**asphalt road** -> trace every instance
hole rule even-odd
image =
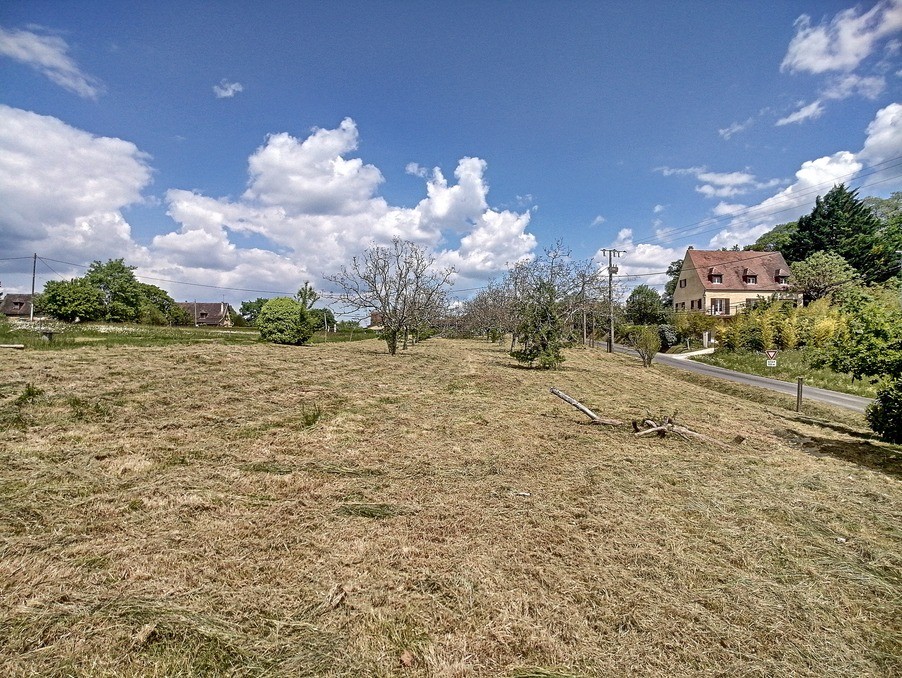
[[[795,396],[797,391],[797,384],[738,372],[697,362],[684,357],[665,354],[659,354],[654,357],[654,362],[693,372],[742,384],[764,388]],[[872,400],[867,398],[809,386],[803,386],[803,400],[812,400],[863,413]],[[623,346],[616,346],[615,351],[634,354],[633,350]]]

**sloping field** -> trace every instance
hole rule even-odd
[[[635,358],[574,349],[560,373],[522,370],[497,346],[435,339],[392,359],[376,341],[291,348],[263,345],[85,348],[70,351],[16,353],[0,367],[0,663],[1,675],[582,676],[882,676],[902,673],[902,500],[898,450],[868,441],[860,417],[826,408],[795,415],[790,399],[639,364]],[[589,426],[583,415],[547,393],[551,385],[568,392],[607,418],[676,413],[682,423],[729,444],[726,448],[673,438],[634,438],[630,427]]]

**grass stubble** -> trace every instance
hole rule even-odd
[[[376,341],[294,348],[263,345],[81,348],[77,351],[23,352],[0,368],[0,407],[16,416],[0,417],[0,674],[9,675],[607,676],[611,675],[876,676],[902,673],[900,629],[900,498],[898,450],[865,438],[861,417],[822,406],[796,416],[788,398],[733,386],[718,392],[663,366],[645,370],[634,358],[574,349],[559,373],[519,369],[497,345],[434,339],[392,359]],[[676,438],[634,439],[629,427],[597,427],[547,392],[551,385],[565,390],[603,416],[630,420],[647,412],[673,414],[683,423],[723,441],[745,438],[727,450]]]

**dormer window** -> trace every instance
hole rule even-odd
[[[789,275],[787,271],[778,268],[775,272],[774,281],[779,284],[787,284]]]
[[[746,274],[744,277],[744,282],[747,284],[757,284],[757,275],[753,274]]]
[[[716,274],[712,273],[709,277],[711,283],[718,284],[722,284],[723,280],[723,278],[722,274]]]

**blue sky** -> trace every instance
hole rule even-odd
[[[0,8],[0,199],[0,275],[5,291],[30,290],[31,253],[40,255],[38,282],[81,274],[90,261],[120,256],[177,298],[237,301],[259,295],[241,290],[295,291],[306,279],[326,290],[323,278],[364,248],[397,235],[430,247],[440,263],[456,266],[460,289],[476,287],[561,238],[577,259],[593,258],[600,248],[622,248],[621,271],[661,286],[661,272],[691,244],[700,249],[749,243],[768,228],[810,211],[816,197],[841,180],[871,196],[902,190],[902,0],[775,2],[269,2],[52,2],[7,0]]]

